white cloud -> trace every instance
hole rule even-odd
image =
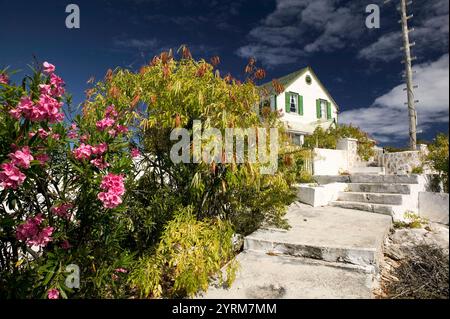
[[[385,94],[375,99],[371,106],[342,112],[340,115],[340,121],[344,123],[357,125],[381,142],[398,141],[407,138],[409,127],[407,106],[404,104],[406,100],[406,92],[402,89],[406,86],[402,84],[395,87]],[[416,72],[414,81],[419,86],[415,91],[416,98],[420,101],[416,106],[418,117],[418,129],[425,131],[431,127],[434,123],[444,123],[448,122],[449,110],[449,54],[445,54],[436,61],[420,64],[413,68]]]
[[[431,51],[444,53],[448,51],[449,25],[449,4],[448,0],[430,0],[421,2],[420,1],[418,6],[408,7],[415,17],[409,23],[410,28],[414,27],[414,31],[410,33],[410,42],[416,41],[417,45],[413,48],[414,53],[420,57]],[[399,49],[402,44],[400,28],[399,30],[386,33],[381,36],[373,43],[361,49],[358,54],[358,57],[376,62],[378,61],[385,62],[396,60],[401,58],[402,53]],[[395,10],[393,7],[389,9]]]
[[[364,30],[364,19],[361,13],[361,5],[340,0],[277,0],[275,11],[271,13],[249,32],[248,37],[250,43],[240,48],[235,52],[240,56],[246,58],[252,56],[260,60],[268,67],[296,62],[303,56],[312,54],[319,51],[328,52],[351,45],[352,40],[358,38]]]

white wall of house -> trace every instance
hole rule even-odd
[[[332,122],[333,118],[337,120],[338,113],[336,104],[332,100],[326,93],[320,85],[317,78],[308,70],[292,83],[286,87],[284,92],[277,96],[276,107],[277,105],[277,110],[282,110],[283,115],[281,119],[283,121],[294,124],[294,126],[299,127],[303,126],[307,131],[312,129],[306,125],[317,121],[316,102],[317,99],[322,99],[331,102],[332,119],[328,121]],[[298,112],[294,113],[290,112],[286,114],[285,105],[285,92],[293,92],[303,96],[303,115],[298,114]],[[306,82],[306,76],[310,76],[312,80],[311,85]],[[326,111],[323,115],[323,120],[327,121]]]

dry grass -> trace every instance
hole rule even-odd
[[[391,268],[388,278],[383,283],[384,298],[399,299],[449,299],[449,256],[443,249],[434,245],[422,244],[413,247],[408,253],[406,257],[396,262],[394,267]]]

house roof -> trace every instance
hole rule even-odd
[[[307,71],[309,70],[311,74],[315,77],[319,85],[324,91],[328,97],[336,106],[337,110],[339,110],[339,106],[338,105],[329,92],[321,82],[315,73],[310,66],[305,67],[282,77],[277,79],[278,82],[285,88],[286,88],[301,76]],[[258,87],[261,89],[265,89],[268,91],[269,95],[271,95],[275,94],[275,90],[272,84],[272,81],[263,84]]]

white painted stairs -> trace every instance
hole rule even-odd
[[[347,176],[316,176],[315,178],[319,184],[335,181],[348,184],[346,190],[338,194],[337,200],[330,203],[332,206],[350,209],[354,209],[392,216],[394,220],[403,220],[405,212],[418,212],[418,192],[424,190],[425,186],[425,182],[420,175],[349,175]]]

